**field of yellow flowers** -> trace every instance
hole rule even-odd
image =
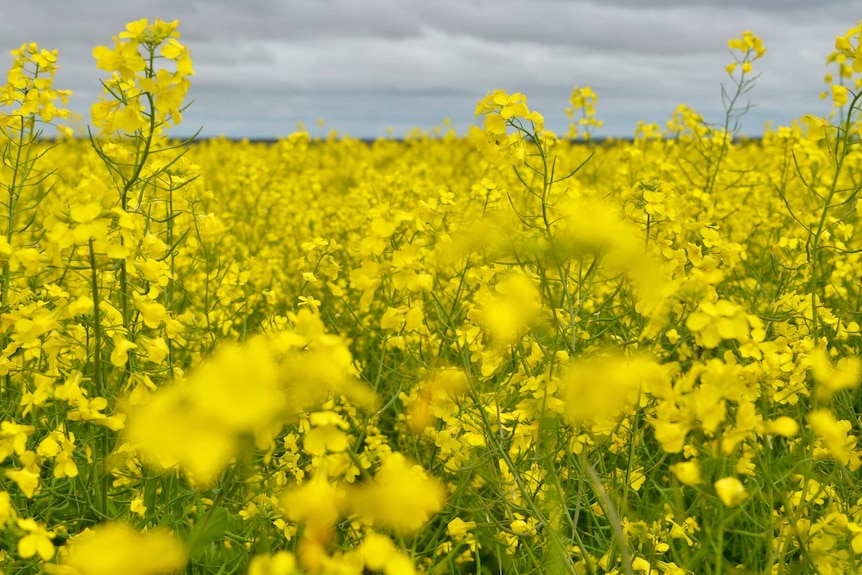
[[[43,572],[56,575],[464,573],[498,574],[862,574],[860,335],[862,288],[860,107],[861,27],[837,38],[828,93],[836,107],[829,118],[809,116],[751,142],[733,138],[741,114],[736,100],[751,88],[764,47],[750,32],[732,40],[726,122],[716,127],[682,105],[665,127],[641,124],[632,142],[594,142],[597,95],[587,87],[574,90],[568,138],[549,133],[523,95],[492,91],[477,107],[478,124],[467,137],[417,135],[402,142],[312,138],[301,131],[270,145],[211,140],[192,145],[169,138],[180,121],[193,67],[175,23],[141,20],[92,53],[105,76],[103,97],[93,105],[90,138],[74,139],[63,125],[69,93],[52,85],[59,55],[29,43],[19,48],[0,94],[3,164],[0,170],[0,462],[0,571],[10,574]]]

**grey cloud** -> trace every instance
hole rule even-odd
[[[858,7],[858,2],[854,0],[832,0],[828,6],[823,5],[815,6],[811,0],[722,0],[721,8],[748,11],[755,11],[773,13],[785,13],[789,11],[803,11],[807,13],[812,12],[812,8],[840,8],[846,12],[848,8]],[[620,6],[635,9],[645,9],[649,8],[662,9],[673,7],[713,7],[717,4],[712,0],[602,0],[602,4]],[[565,3],[572,2],[577,3],[583,0],[551,0]]]
[[[73,105],[84,114],[101,89],[91,52],[94,45],[108,44],[127,22],[145,16],[180,20],[183,39],[191,48],[196,71],[190,95],[197,100],[185,115],[190,131],[203,123],[209,135],[272,136],[288,133],[299,119],[311,124],[322,115],[329,125],[360,136],[383,136],[387,127],[434,126],[448,115],[462,133],[471,119],[476,100],[495,87],[526,92],[530,105],[545,114],[552,129],[565,131],[563,112],[573,85],[590,85],[599,93],[599,114],[606,119],[605,133],[630,135],[638,118],[663,123],[678,103],[685,102],[712,119],[721,116],[720,83],[727,80],[722,67],[730,60],[726,40],[747,28],[761,35],[769,51],[757,68],[765,71],[750,99],[758,104],[745,128],[756,133],[767,116],[784,123],[797,114],[824,109],[820,99],[825,56],[833,48],[834,36],[853,25],[855,0],[836,0],[827,4],[800,0],[534,0],[245,0],[139,0],[131,4],[101,0],[5,0],[0,34],[9,49],[30,40],[61,50],[57,85],[74,89]]]

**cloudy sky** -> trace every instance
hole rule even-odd
[[[764,73],[748,97],[756,106],[743,121],[744,133],[760,134],[767,119],[782,125],[804,113],[824,113],[829,107],[818,98],[824,88],[825,60],[836,38],[862,17],[862,0],[176,0],[4,0],[0,32],[4,71],[12,61],[7,51],[31,40],[60,52],[57,86],[74,90],[71,107],[85,115],[98,96],[102,74],[91,55],[94,45],[109,45],[127,22],[141,18],[179,20],[183,41],[190,47],[196,73],[190,94],[195,100],[175,135],[185,135],[202,126],[202,136],[273,138],[291,133],[302,120],[314,135],[333,129],[364,139],[385,136],[390,127],[398,137],[415,126],[429,131],[449,117],[460,134],[471,124],[476,101],[495,88],[526,93],[529,106],[542,112],[549,128],[564,134],[568,121],[564,113],[573,87],[589,85],[599,94],[598,116],[606,121],[600,135],[631,136],[639,119],[664,125],[678,103],[686,103],[712,121],[722,120],[721,83],[728,80],[723,68],[731,59],[726,40],[749,28],[761,37],[769,53],[756,65]],[[326,120],[322,132],[315,123],[319,117]]]

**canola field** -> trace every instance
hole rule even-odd
[[[725,125],[710,125],[683,105],[664,126],[641,124],[632,141],[593,141],[601,124],[597,94],[585,87],[573,92],[570,134],[552,135],[524,95],[493,91],[476,106],[477,125],[465,138],[448,131],[370,143],[298,132],[269,145],[213,140],[192,144],[170,138],[180,121],[194,67],[175,23],[141,20],[93,53],[106,90],[92,108],[90,138],[73,138],[65,125],[67,93],[52,82],[63,56],[30,43],[20,47],[0,93],[3,164],[0,170],[0,572],[62,575],[464,573],[499,574],[841,574],[862,572],[860,300],[862,296],[860,97],[860,26],[837,38],[826,95],[835,105],[830,117],[806,116],[753,142],[733,137],[765,48],[751,32],[731,40]]]

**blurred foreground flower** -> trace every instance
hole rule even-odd
[[[142,533],[123,523],[116,522],[99,525],[92,530],[86,530],[72,539],[61,551],[58,565],[46,565],[45,571],[53,575],[163,575],[180,571],[187,561],[187,553],[178,539],[168,532],[158,529]]]

